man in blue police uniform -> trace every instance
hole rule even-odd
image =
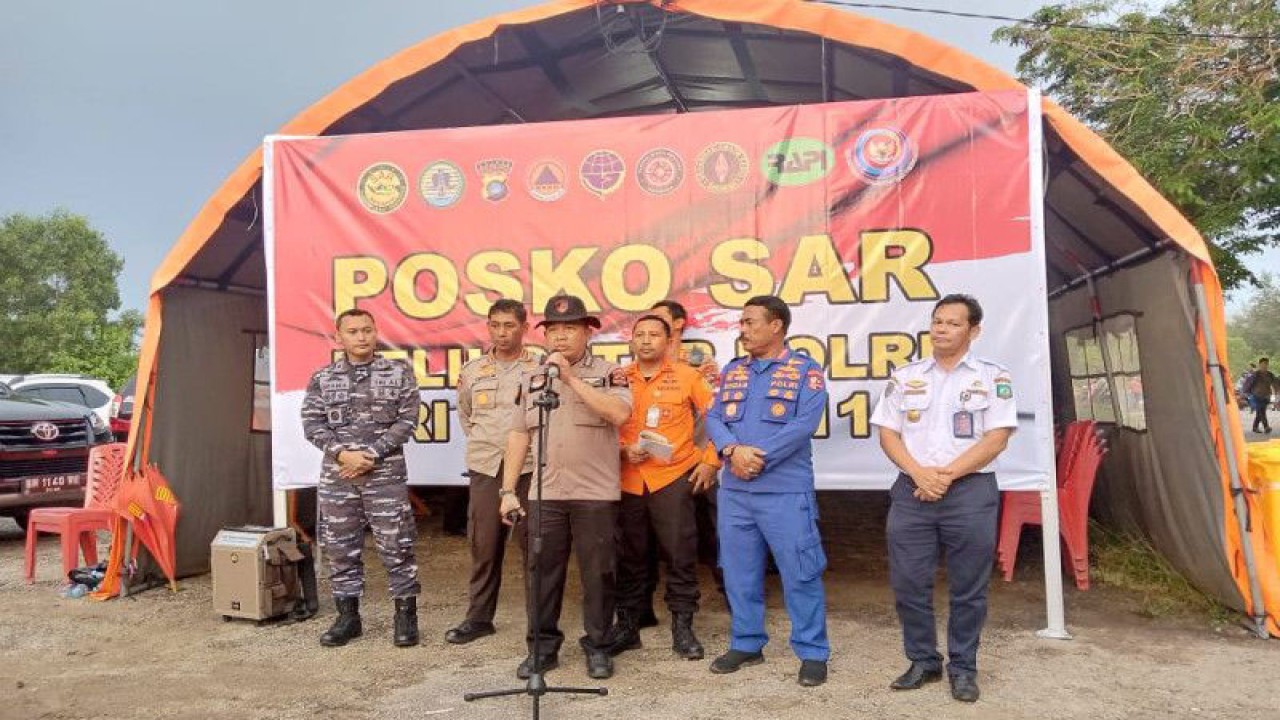
[[[786,605],[792,623],[791,646],[802,662],[797,681],[804,687],[821,685],[826,679],[829,654],[822,575],[827,563],[817,525],[818,515],[814,485],[811,439],[827,406],[823,368],[809,357],[786,349],[785,340],[791,317],[788,306],[777,296],[756,296],[746,302],[740,321],[741,342],[748,355],[734,360],[726,367],[706,424],[708,435],[726,462],[721,477],[717,522],[725,587],[731,606],[731,649],[711,663],[712,673],[730,673],[764,661],[762,650],[766,642],[764,580],[768,552],[772,553],[781,575]]]
[[[980,332],[983,313],[977,301],[968,295],[947,295],[934,306],[930,331],[934,355],[894,371],[870,420],[879,427],[881,447],[901,471],[892,488],[887,534],[891,581],[903,630],[905,653],[911,664],[907,671],[890,684],[894,690],[910,690],[941,679],[942,659],[936,648],[933,590],[940,549],[945,550],[950,597],[948,632],[948,673],[953,698],[974,703],[980,695],[976,679],[976,655],[987,610],[987,593],[996,538],[999,494],[992,464],[1018,426],[1011,375],[1003,366],[974,357],[969,348]]]

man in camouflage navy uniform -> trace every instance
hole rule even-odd
[[[301,411],[306,439],[325,453],[318,494],[320,514],[320,539],[329,562],[332,591],[339,614],[331,628],[320,638],[322,646],[341,646],[363,633],[358,606],[364,583],[362,554],[366,524],[370,527],[381,559],[388,572],[391,594],[395,601],[394,645],[403,647],[416,645],[419,639],[415,597],[420,593],[414,547],[417,526],[408,500],[407,474],[402,447],[411,437],[417,423],[420,397],[412,368],[405,362],[376,357],[377,332],[373,317],[366,310],[350,309],[337,316],[335,337],[345,356],[313,374]]]

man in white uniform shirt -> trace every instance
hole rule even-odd
[[[948,673],[953,698],[970,703],[978,699],[976,655],[987,609],[987,593],[996,539],[999,497],[993,464],[1018,426],[1012,378],[1004,366],[972,356],[969,348],[981,331],[982,309],[976,300],[966,295],[947,295],[934,306],[930,331],[934,355],[895,370],[870,421],[879,428],[881,448],[901,471],[892,488],[887,533],[891,580],[910,668],[890,685],[895,690],[915,689],[941,679],[942,659],[936,648],[933,590],[940,549],[945,551],[950,598],[948,630]]]

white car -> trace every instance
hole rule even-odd
[[[66,402],[91,409],[102,420],[103,426],[109,426],[114,392],[104,381],[83,375],[61,374],[33,374],[12,376],[6,383],[16,393],[45,400]]]

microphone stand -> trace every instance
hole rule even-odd
[[[553,387],[553,381],[559,377],[559,366],[550,363],[546,370],[546,381],[541,392],[531,401],[539,410],[539,425],[537,435],[538,460],[531,499],[537,510],[529,539],[532,556],[532,562],[529,571],[532,575],[531,582],[526,586],[531,594],[529,605],[532,623],[541,620],[541,580],[540,571],[542,547],[542,493],[550,415],[560,404],[559,394]],[[524,687],[463,694],[464,701],[469,702],[479,699],[520,695],[529,695],[532,699],[532,719],[540,720],[540,698],[549,693],[582,694],[604,696],[608,694],[608,688],[558,687],[546,685],[542,667],[540,627],[534,629],[531,655],[533,663],[530,675]]]

